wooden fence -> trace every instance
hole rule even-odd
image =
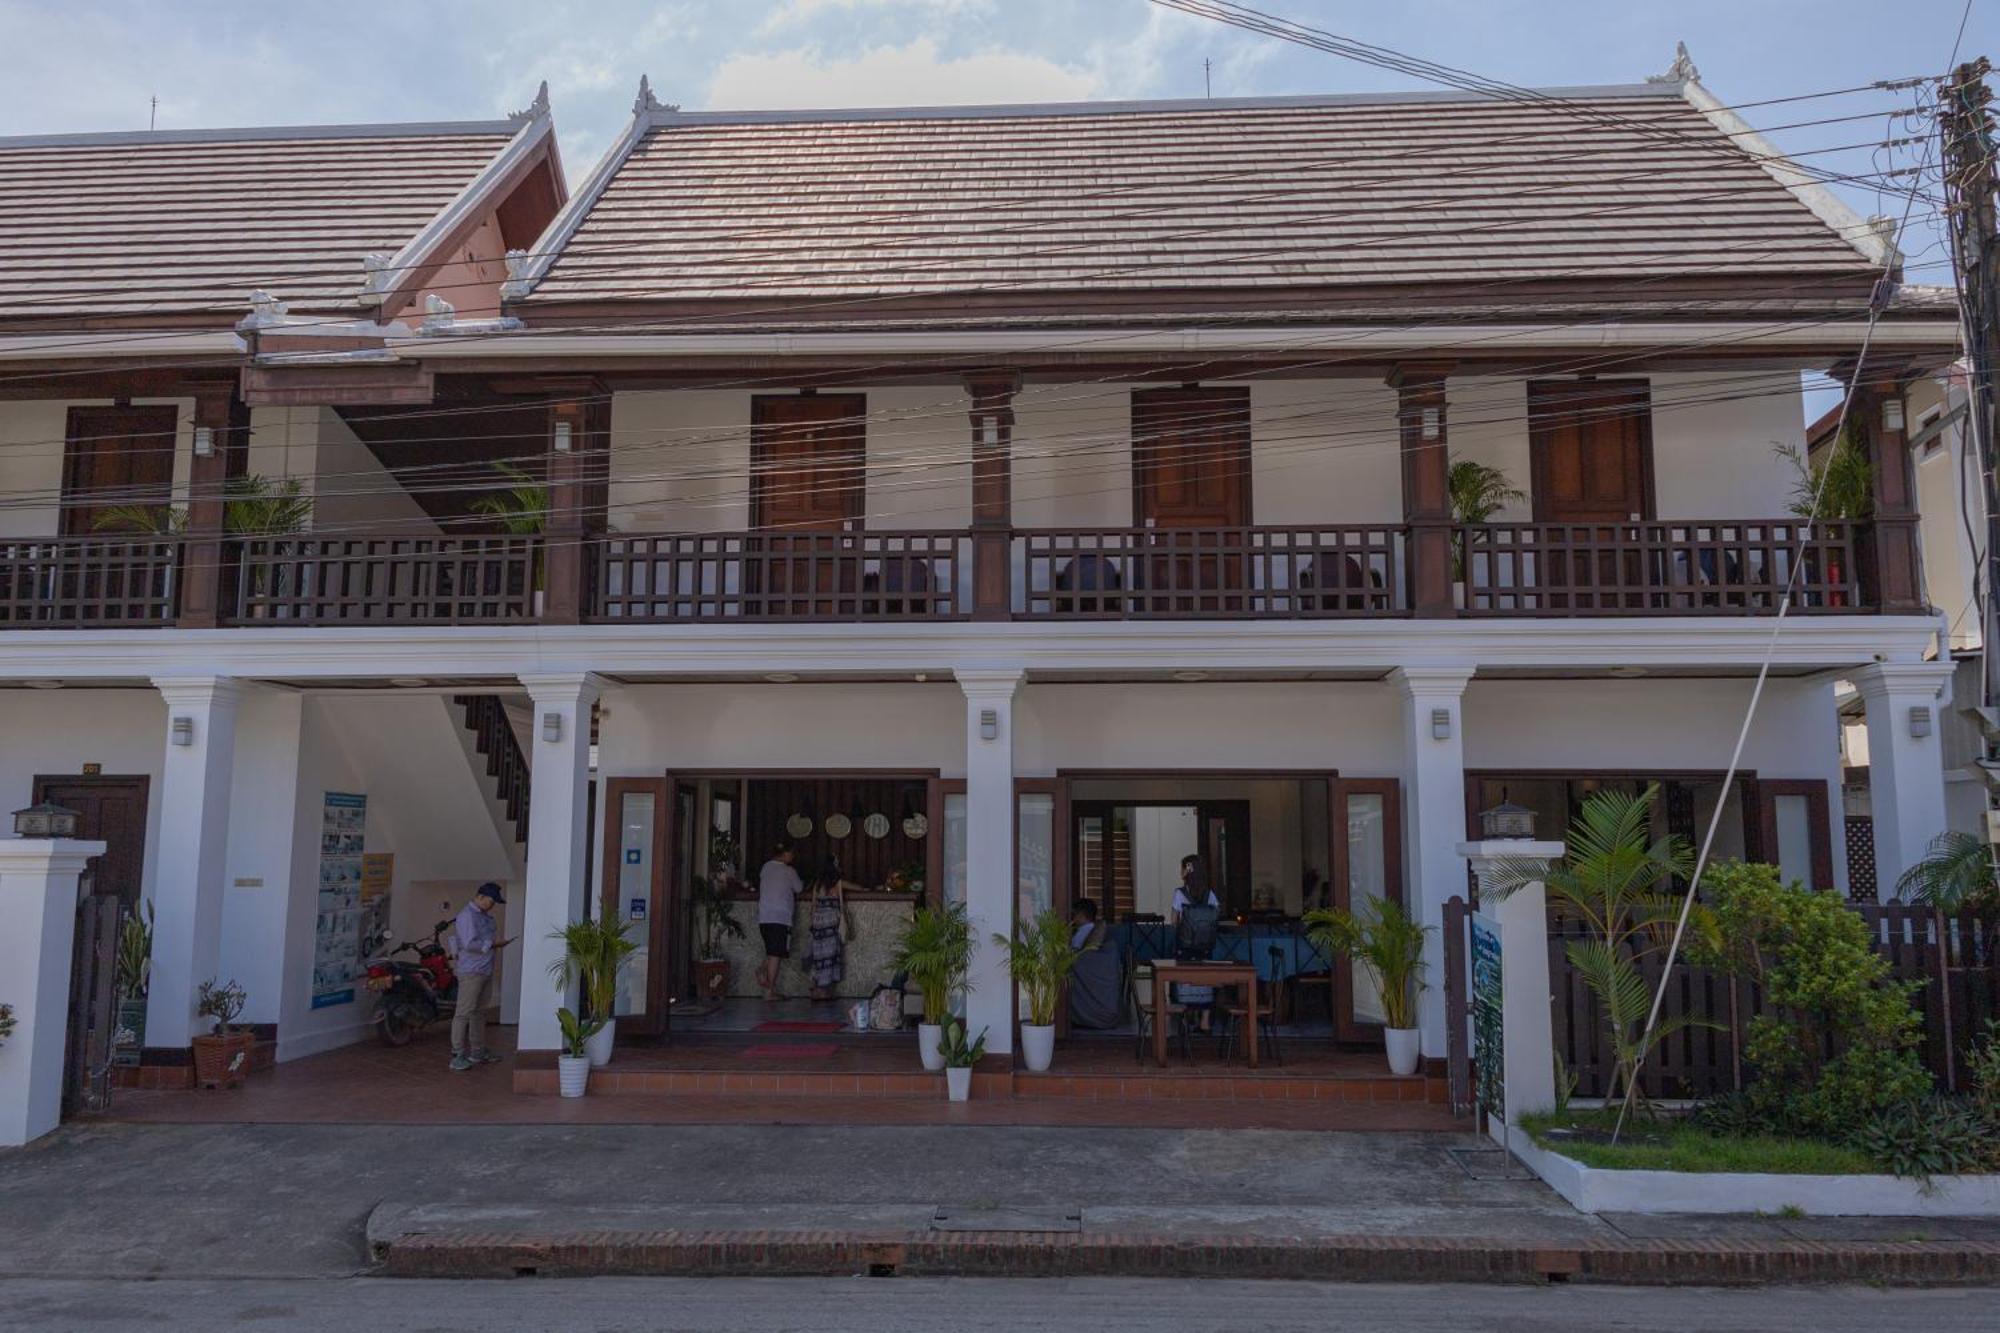
[[[1662,1015],[1702,1020],[1668,1037],[1648,1058],[1640,1080],[1646,1095],[1659,1098],[1707,1097],[1740,1088],[1750,1075],[1740,1056],[1741,1036],[1751,1019],[1764,1010],[1764,997],[1753,983],[1683,963],[1675,964]],[[1896,980],[1923,982],[1913,998],[1923,1016],[1922,1056],[1935,1075],[1943,1080],[1946,988],[1941,982],[1935,921],[1928,909],[1901,903],[1852,905],[1870,927],[1878,953],[1886,957]],[[1612,1064],[1599,1005],[1567,960],[1567,945],[1581,936],[1575,923],[1557,923],[1549,938],[1555,1050],[1584,1098],[1604,1093]],[[2000,1018],[2000,958],[1995,957],[2000,921],[1965,916],[1944,921],[1953,1037],[1961,1085],[1966,1054],[1977,1041],[1985,1019]],[[1659,985],[1664,962],[1657,952],[1639,962],[1649,990]]]

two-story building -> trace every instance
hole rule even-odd
[[[859,885],[845,993],[866,995],[915,896],[966,903],[979,941],[967,1011],[1006,1054],[1017,1006],[991,933],[1087,895],[1122,925],[1163,913],[1180,855],[1198,853],[1256,949],[1314,906],[1396,896],[1433,926],[1465,884],[1469,816],[1508,798],[1554,829],[1599,785],[1660,781],[1662,827],[1696,836],[1723,802],[1721,847],[1842,887],[1835,682],[1860,690],[1872,743],[1879,873],[1907,864],[1945,820],[1934,716],[1950,667],[1936,663],[1900,402],[1905,383],[1957,355],[1953,309],[1900,289],[1889,227],[1860,218],[1682,70],[1660,81],[1505,99],[1436,94],[772,113],[682,113],[641,90],[629,127],[585,181],[566,194],[540,104],[517,124],[0,142],[25,259],[1,272],[0,791],[84,801],[157,916],[146,1045],[157,1063],[185,1045],[200,979],[239,975],[285,1060],[367,1035],[352,975],[363,903],[324,882],[324,856],[349,852],[326,794],[366,795],[365,847],[395,852],[394,909],[405,933],[484,877],[514,882],[507,929],[523,941],[507,987],[526,1079],[557,1044],[550,930],[589,910],[631,921],[648,947],[621,1000],[621,1040],[665,1031],[695,995],[697,880],[753,873],[780,838]],[[1875,467],[1873,519],[1809,524],[1788,513],[1806,370],[1842,376]],[[1336,962],[1320,1033],[1354,1043],[1380,1032],[1370,987]],[[1425,1055],[1446,1050],[1441,953],[1421,1002]],[[1767,662],[1737,787],[1720,783]],[[754,945],[734,945],[734,993],[753,996]]]

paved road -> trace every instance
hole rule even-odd
[[[0,1281],[0,1329],[91,1329],[95,1333],[149,1333],[177,1329],[274,1329],[334,1333],[373,1328],[425,1330],[687,1330],[691,1333],[880,1333],[883,1329],[928,1328],[958,1333],[1022,1333],[1031,1329],[1174,1330],[1178,1333],[1222,1333],[1392,1329],[1402,1333],[1521,1330],[1525,1333],[1621,1330],[1720,1333],[1805,1329],[1818,1333],[1992,1330],[2000,1292],[1989,1290],[1764,1289],[1745,1291],[1680,1288],[1399,1286],[1121,1280],[706,1280],[627,1279],[442,1283],[381,1280],[194,1282]]]

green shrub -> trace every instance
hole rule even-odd
[[[1967,1099],[1930,1096],[1882,1110],[1865,1119],[1847,1138],[1848,1144],[1866,1154],[1882,1168],[1898,1176],[1928,1180],[1932,1177],[2000,1169],[2000,1127],[1993,1124]]]
[[[1914,985],[1894,982],[1887,963],[1872,950],[1865,922],[1836,896],[1785,883],[1770,865],[1733,862],[1715,865],[1706,879],[1709,907],[1690,953],[1691,961],[1756,981],[1773,1012],[1753,1018],[1745,1030],[1744,1055],[1755,1076],[1749,1104],[1773,1129],[1836,1138],[1879,1113],[1911,1103],[1929,1092],[1931,1080],[1914,1050],[1922,1020],[1909,1002]]]

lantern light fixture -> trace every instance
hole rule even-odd
[[[1905,408],[1903,400],[1899,394],[1883,398],[1882,407],[1882,419],[1883,429],[1888,432],[1899,433],[1905,429]]]
[[[35,805],[13,812],[15,836],[26,839],[74,838],[79,817],[78,812],[48,801],[43,801]]]
[[[196,457],[205,458],[213,457],[214,452],[214,435],[213,428],[208,426],[196,426],[193,431],[193,452]]]
[[[1504,789],[1501,804],[1481,812],[1479,816],[1483,838],[1490,840],[1532,839],[1534,835],[1535,811],[1507,800]]]
[[[170,725],[170,742],[175,747],[191,747],[194,740],[194,725],[192,716],[181,715],[173,718]]]

